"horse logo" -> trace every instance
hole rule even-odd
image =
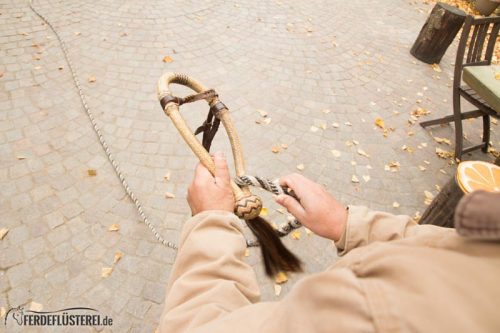
[[[24,308],[20,306],[16,307],[18,308],[11,308],[7,313],[5,317],[5,325],[7,324],[7,320],[10,313],[12,313],[12,316],[19,326],[21,326],[23,323]]]

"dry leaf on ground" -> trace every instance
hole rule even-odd
[[[304,164],[300,164],[295,167],[300,171],[303,171],[305,168]]]
[[[383,119],[381,118],[376,118],[375,121],[375,125],[382,129],[385,129],[385,124]]]
[[[401,205],[397,202],[393,202],[392,206],[395,208],[399,208],[400,206]]]
[[[277,273],[275,277],[275,283],[278,284],[282,284],[288,281],[288,277],[287,276],[284,272],[281,271]]]
[[[281,148],[278,146],[273,146],[271,150],[274,154],[275,152],[275,154],[280,152]]]
[[[88,78],[88,82],[91,83],[97,82],[96,81],[96,77],[95,76],[91,76]]]
[[[120,228],[119,224],[115,224],[117,223],[110,225],[108,229],[108,231],[118,231]]]
[[[448,145],[451,145],[451,140],[450,140],[446,138],[437,137],[433,137],[435,141],[441,144],[442,143],[444,143]]]
[[[351,182],[354,183],[359,183],[359,180],[357,176],[356,175],[352,175]]]
[[[113,267],[103,267],[102,269],[101,276],[104,278],[106,278],[110,276],[113,270]]]
[[[274,287],[275,295],[278,296],[281,294],[282,289],[281,285],[277,284],[274,284]]]
[[[266,118],[268,115],[269,114],[265,111],[260,109],[255,110],[260,114],[261,117]]]
[[[264,207],[263,206],[260,212],[259,216],[264,217],[268,216],[268,212],[269,214],[268,208]]]
[[[300,240],[301,236],[301,234],[299,230],[294,230],[291,234],[292,239],[296,240]]]
[[[428,191],[424,191],[424,194],[425,198],[424,202],[426,205],[430,205],[430,204],[434,198],[434,195],[432,193]]]
[[[384,167],[385,171],[395,172],[399,171],[400,165],[400,164],[401,163],[392,161]]]
[[[337,158],[341,156],[341,152],[337,150],[331,150],[332,153],[335,158]]]
[[[123,253],[120,251],[116,251],[114,257],[113,264],[115,264],[119,261],[120,261],[123,256]]]
[[[4,240],[3,239],[7,234],[9,231],[9,229],[5,228],[1,228],[0,231],[0,240]]]
[[[439,65],[440,64],[435,63],[431,65],[432,69],[437,72],[442,72],[442,70]]]
[[[88,176],[95,176],[97,175],[97,171],[94,169],[88,169],[87,172]]]
[[[173,58],[169,56],[165,56],[163,59],[164,64],[165,63],[169,63],[173,62]]]
[[[370,155],[368,154],[363,150],[359,148],[357,151],[358,154],[365,157],[370,158]]]
[[[164,175],[164,179],[165,181],[169,181],[171,177],[171,173],[170,171],[168,172]]]
[[[437,149],[435,150],[438,157],[445,159],[453,158],[454,157],[454,153],[450,151],[447,151],[439,148],[435,148]]]
[[[39,303],[32,301],[30,304],[29,309],[30,311],[34,311],[39,312],[43,310],[43,305]]]

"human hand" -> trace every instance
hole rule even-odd
[[[223,210],[233,212],[234,210],[235,201],[230,182],[230,177],[226,160],[223,153],[218,152],[214,154],[215,172],[215,177],[200,162],[197,166],[193,180],[188,189],[187,200],[192,212],[193,216],[201,212],[209,210]]]
[[[280,185],[286,186],[295,192],[296,196],[300,199],[300,202],[295,199],[291,196],[284,194],[275,197],[276,202],[284,207],[299,221],[305,226],[315,233],[323,237],[336,241],[340,239],[344,231],[347,221],[347,212],[345,207],[340,203],[322,186],[299,174],[291,174],[280,178]]]

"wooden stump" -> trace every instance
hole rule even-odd
[[[439,226],[452,228],[454,225],[454,214],[456,206],[464,194],[456,182],[456,178],[452,177],[430,204],[423,214],[420,220],[419,224],[430,224]],[[495,160],[494,164],[500,166],[500,156]]]
[[[438,2],[434,7],[429,16],[426,22],[422,28],[410,52],[413,56],[422,61],[429,64],[439,63],[446,51],[465,21],[466,13],[457,8],[444,3]]]
[[[439,226],[452,228],[454,225],[454,214],[455,208],[464,194],[457,184],[454,176],[442,189],[438,195],[433,200],[420,219],[420,224],[430,224]]]

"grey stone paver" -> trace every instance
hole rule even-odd
[[[234,1],[106,1],[68,2],[41,0],[34,4],[49,18],[65,40],[93,112],[128,181],[145,206],[148,215],[166,239],[177,242],[183,221],[190,216],[185,197],[196,161],[160,109],[155,94],[156,80],[166,71],[184,72],[216,89],[231,110],[246,152],[249,173],[273,178],[296,170],[296,165],[305,164],[304,174],[324,184],[345,204],[362,204],[396,213],[414,214],[425,209],[423,190],[435,191],[435,185],[444,185],[456,167],[435,156],[434,148],[453,149],[436,143],[429,133],[454,140],[452,126],[437,127],[427,131],[408,123],[411,111],[420,106],[432,111],[425,119],[451,113],[451,84],[455,43],[441,62],[441,74],[414,59],[408,52],[431,5],[383,0],[371,1]],[[38,302],[48,311],[65,306],[91,306],[114,318],[113,332],[152,332],[158,321],[167,279],[176,253],[159,245],[137,215],[106,158],[82,108],[69,71],[54,35],[29,9],[26,2],[10,0],[0,5],[0,172],[0,226],[11,230],[0,243],[0,307],[8,308]],[[330,242],[302,232],[301,240],[284,240],[305,262],[306,273],[320,271],[335,261],[336,253]],[[248,261],[256,269],[265,301],[282,298],[302,275],[293,276],[276,298],[272,282],[264,277],[258,249],[251,249]],[[208,108],[201,103],[183,107],[183,112],[193,127],[202,121]],[[472,142],[480,140],[479,121],[468,121],[465,130]],[[109,278],[101,278],[101,268],[111,266],[117,250],[124,254]],[[373,122],[380,116],[393,131],[385,138]],[[215,149],[230,151],[223,130],[215,142]],[[272,121],[267,125],[257,125],[258,109],[267,111]],[[383,167],[393,160],[402,164],[398,172],[386,172]],[[285,218],[272,209],[270,219],[280,224]],[[491,160],[491,156],[477,152],[466,158]],[[270,148],[285,143],[289,147],[274,155]],[[492,143],[498,148],[497,125],[493,125]],[[262,195],[269,208],[277,208],[268,194]],[[110,224],[119,223],[120,231],[108,232]],[[425,159],[430,163],[423,172],[418,169]],[[370,154],[370,159],[356,153],[359,148]],[[161,62],[166,54],[174,58],[172,63]],[[97,177],[89,177],[86,170],[96,169]],[[415,150],[412,154],[402,150],[403,144]],[[359,185],[351,182],[352,174],[360,179]],[[164,198],[167,191],[177,195],[172,199]],[[330,150],[337,150],[342,154],[336,158]],[[96,76],[94,84],[87,81],[90,76]],[[168,171],[172,180],[163,180]]]

